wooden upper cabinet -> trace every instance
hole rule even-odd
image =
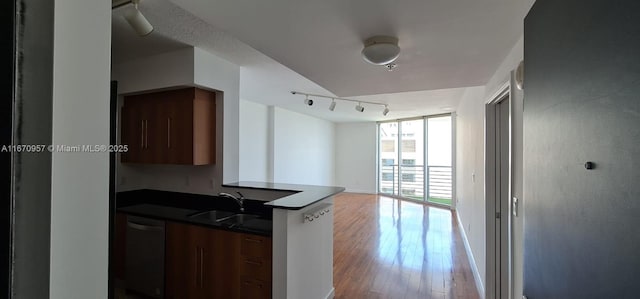
[[[180,89],[125,96],[124,105],[121,111],[121,143],[128,146],[128,152],[122,154],[121,161],[125,163],[179,164],[188,165],[206,165],[215,163],[215,93],[194,87]]]

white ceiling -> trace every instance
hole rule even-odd
[[[144,38],[135,36],[116,8],[113,15],[113,55],[114,63],[171,50],[190,45],[199,47],[241,66],[241,98],[247,100],[280,107],[337,122],[382,120],[446,112],[442,108],[455,108],[466,87],[484,85],[522,33],[522,20],[534,0],[395,0],[325,0],[321,1],[301,0],[143,0],[139,8],[155,27],[154,33]],[[397,36],[402,50],[397,69],[390,73],[383,68],[366,64],[360,56],[363,40],[370,36],[381,34]],[[339,102],[335,112],[328,112],[329,100],[318,99],[315,106],[309,107],[302,104],[303,97],[290,95],[291,90],[345,97],[389,104],[392,111],[386,118],[381,116],[381,107],[366,108],[364,113],[357,113],[351,103]]]

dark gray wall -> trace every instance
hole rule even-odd
[[[525,235],[524,293],[529,299],[578,298],[638,298],[640,291],[640,155],[640,21],[640,5],[639,1],[571,0],[538,0],[525,20],[525,53],[524,148],[525,175],[524,192],[526,208]],[[595,169],[589,171],[583,166],[588,160],[595,163]]]
[[[29,153],[25,152],[13,154],[13,178],[12,193],[13,215],[13,272],[12,291],[14,298],[49,298],[51,195],[51,154],[47,151],[40,153]],[[15,106],[13,113],[13,144],[20,145],[36,144],[49,145],[52,140],[52,92],[53,70],[53,29],[54,1],[46,0],[22,0],[17,2],[17,61],[16,70],[17,78]]]

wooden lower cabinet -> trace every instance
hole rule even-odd
[[[272,242],[271,238],[247,234],[237,233],[237,238],[239,239],[240,249],[239,267],[240,269],[240,298],[246,299],[261,298],[271,298],[272,290]]]
[[[165,294],[167,299],[230,298],[271,298],[271,238],[214,229],[193,225],[171,222],[167,222],[166,229],[166,235]],[[247,249],[251,252],[247,257],[244,253]],[[253,242],[246,249],[246,242]],[[257,249],[258,245],[266,249]],[[261,254],[252,254],[257,251]]]

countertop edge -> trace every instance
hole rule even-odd
[[[264,204],[270,206],[273,208],[289,210],[299,210],[332,196],[340,193],[344,191],[344,187],[288,184],[257,182],[235,182],[221,185],[224,187],[235,188],[241,188],[267,190],[280,191],[297,192],[295,193],[266,203]]]

